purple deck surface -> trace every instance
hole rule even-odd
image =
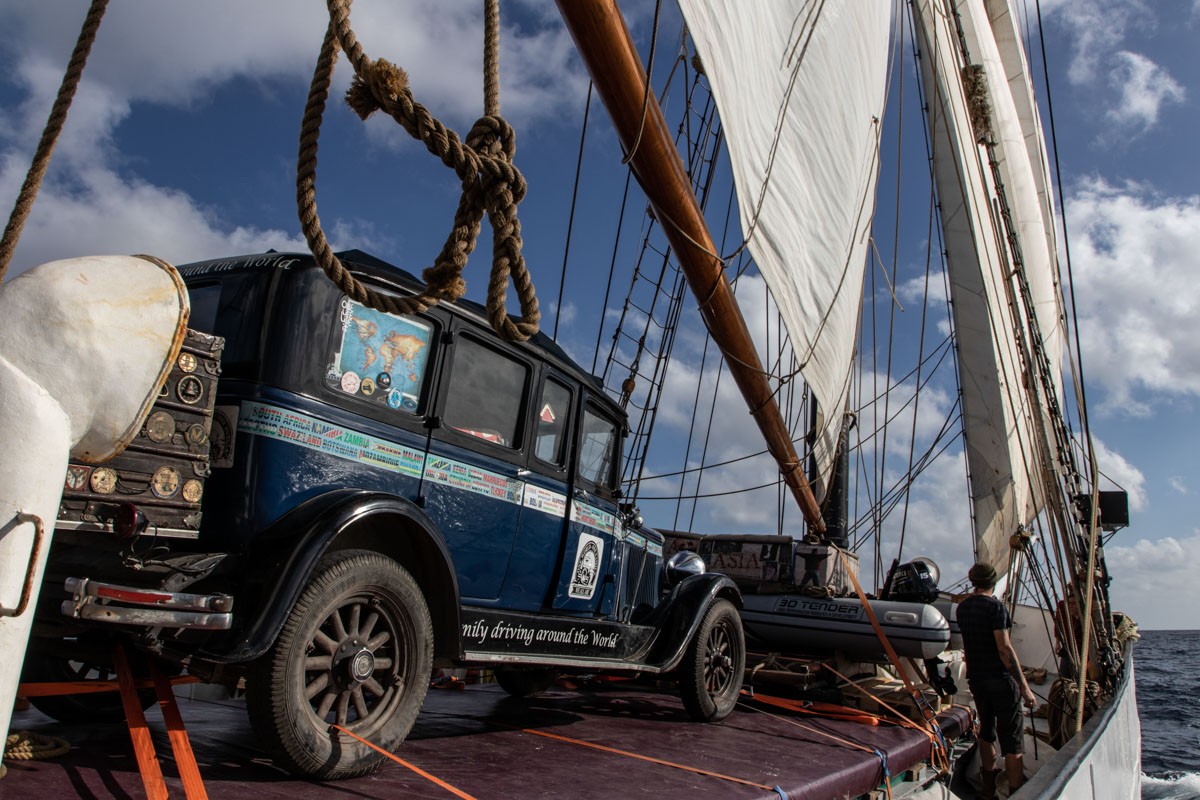
[[[791,800],[858,796],[878,786],[883,773],[877,756],[836,742],[830,735],[886,752],[893,776],[929,758],[928,737],[911,730],[888,725],[877,727],[740,708],[722,723],[707,725],[689,721],[677,697],[621,683],[615,688],[550,691],[532,700],[512,700],[495,686],[431,691],[414,730],[398,755],[474,798],[590,798],[663,797],[780,799],[772,787],[779,786]],[[210,799],[301,800],[308,798],[452,798],[452,794],[398,764],[391,763],[370,777],[324,784],[297,779],[273,766],[256,741],[240,701],[181,701],[180,706]],[[0,781],[2,800],[66,798],[139,798],[145,796],[126,729],[121,725],[63,725],[32,710],[15,714],[12,727],[65,738],[74,746],[69,754],[51,761],[9,762],[9,775]],[[153,708],[147,716],[172,797],[184,797],[161,717]],[[576,739],[737,778],[766,788],[742,784],[537,735],[530,730]],[[958,734],[962,711],[943,726],[949,736]]]

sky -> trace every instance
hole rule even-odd
[[[1132,523],[1106,547],[1114,604],[1150,629],[1200,628],[1190,611],[1200,607],[1200,525],[1192,511],[1200,485],[1200,429],[1193,421],[1200,392],[1200,280],[1200,167],[1191,143],[1200,124],[1200,0],[1041,0],[1090,417],[1103,473],[1130,493]],[[152,253],[175,263],[263,251],[304,249],[293,201],[299,120],[325,23],[323,3],[121,0],[110,5],[47,178],[18,247],[9,277],[46,260],[96,253]],[[558,302],[588,77],[551,3],[507,0],[502,5],[501,110],[518,131],[517,160],[531,187],[521,209],[525,251],[545,312],[543,327],[588,366],[605,313],[598,301],[612,253],[625,176],[613,133],[593,102],[561,307]],[[459,190],[455,177],[390,120],[377,115],[364,124],[336,99],[325,116],[317,177],[319,213],[334,247],[362,249],[417,273],[432,260],[450,225]],[[351,17],[369,56],[387,58],[407,69],[417,99],[460,133],[482,112],[482,23],[479,2],[359,0]],[[0,209],[11,209],[86,10],[85,2],[45,1],[0,4]],[[906,552],[949,552],[943,570],[966,572],[962,525],[946,524],[966,515],[961,457],[936,462],[913,491]],[[668,435],[687,427],[702,343],[693,329],[683,329],[659,421]],[[772,530],[772,504],[721,499],[705,512],[717,530]],[[709,458],[743,445],[749,431],[727,378],[720,387],[718,424]],[[920,306],[916,253],[901,253],[899,297],[910,317]],[[752,331],[767,330],[769,316],[756,274],[741,289]],[[936,430],[952,405],[952,395],[937,387],[918,413],[919,430]],[[653,3],[627,2],[625,12],[644,55],[650,40]],[[470,298],[482,299],[487,280],[486,241],[466,271]],[[678,13],[668,9],[659,28],[664,52],[677,47]],[[335,99],[350,82],[343,62],[335,75]],[[650,522],[670,526],[674,516],[657,512]]]

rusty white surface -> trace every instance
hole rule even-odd
[[[18,605],[34,538],[34,524],[14,521],[20,511],[39,516],[48,531],[33,569],[34,591],[27,611],[18,617],[0,616],[0,731],[7,731],[51,535],[61,498],[69,454],[90,462],[103,461],[120,452],[138,431],[183,341],[189,310],[187,293],[175,268],[133,256],[94,256],[46,263],[0,285],[0,607],[12,609]]]

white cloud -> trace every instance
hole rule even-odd
[[[1179,537],[1167,536],[1157,540],[1141,540],[1128,545],[1120,544],[1120,535],[1106,550],[1106,563],[1114,581],[1110,589],[1114,610],[1125,611],[1137,621],[1152,622],[1157,629],[1191,629],[1196,627],[1194,611],[1200,604],[1200,583],[1195,578],[1195,565],[1200,562],[1200,531]]]
[[[1073,53],[1068,75],[1072,83],[1079,85],[1092,83],[1099,75],[1099,64],[1108,60],[1112,51],[1132,29],[1153,27],[1154,14],[1144,0],[1049,0],[1041,5],[1047,17],[1060,22],[1072,32]]]
[[[1116,127],[1116,131],[1127,136],[1135,136],[1148,130],[1158,121],[1160,108],[1167,102],[1182,102],[1185,98],[1185,89],[1161,67],[1143,55],[1127,51],[1120,51],[1115,56],[1116,64],[1109,73],[1110,83],[1118,92],[1119,98],[1116,105],[1107,109],[1106,116]]]
[[[1120,454],[1110,449],[1103,441],[1093,435],[1093,442],[1095,449],[1095,457],[1102,477],[1100,489],[1108,488],[1104,479],[1128,493],[1130,508],[1135,511],[1142,511],[1149,505],[1145,489],[1145,477],[1139,469],[1128,461]]]
[[[1102,145],[1121,145],[1153,128],[1163,104],[1184,101],[1184,89],[1164,68],[1145,55],[1121,47],[1131,33],[1151,33],[1158,23],[1153,7],[1142,0],[1052,0],[1043,4],[1048,19],[1058,22],[1069,31],[1068,39],[1072,44],[1072,53],[1067,75],[1073,85],[1087,90],[1090,105],[1102,110],[1107,127],[1096,140]]]
[[[1181,495],[1189,495],[1189,490],[1183,476],[1172,476],[1168,478],[1168,485],[1176,492]]]
[[[1088,383],[1101,385],[1106,393],[1100,410],[1146,414],[1163,399],[1200,396],[1200,339],[1195,334],[1195,319],[1200,310],[1200,285],[1194,280],[1200,246],[1200,196],[1164,198],[1139,185],[1114,186],[1099,178],[1092,178],[1068,199],[1066,216],[1071,225],[1073,266],[1083,356]]]

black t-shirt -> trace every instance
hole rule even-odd
[[[956,616],[963,640],[963,646],[967,667],[968,677],[979,677],[1008,674],[1008,671],[1000,658],[994,632],[998,630],[1008,630],[1011,626],[1011,618],[1004,604],[991,595],[972,594],[958,604]]]

